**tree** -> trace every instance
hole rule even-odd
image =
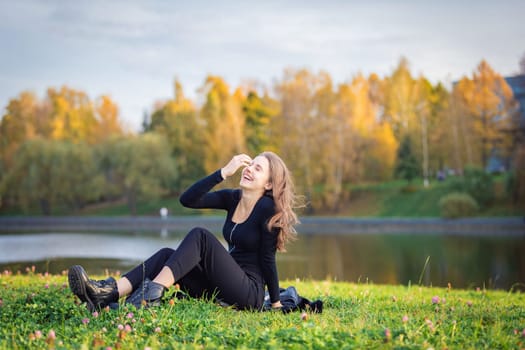
[[[171,184],[171,188],[175,193],[179,193],[190,185],[197,178],[201,177],[205,174],[204,165],[204,159],[205,151],[202,144],[204,138],[204,134],[197,118],[197,111],[192,102],[184,96],[182,85],[176,80],[175,85],[174,98],[169,100],[152,114],[151,119],[151,123],[147,126],[147,130],[164,135],[169,143],[171,155],[175,161],[176,171],[178,175]]]
[[[156,198],[167,192],[167,188],[174,180],[176,168],[167,142],[164,136],[154,133],[148,133],[140,135],[115,138],[106,141],[99,149],[99,161],[109,187],[108,192],[125,196],[131,214],[136,215],[137,202],[142,199]]]
[[[418,118],[415,129],[419,135],[421,154],[421,171],[423,178],[424,186],[427,187],[429,183],[429,121],[432,117],[431,108],[431,102],[433,91],[431,84],[427,79],[420,77],[417,81],[415,86],[416,100],[417,101],[415,113]]]
[[[26,212],[33,206],[40,206],[43,214],[50,215],[52,210],[53,205],[57,202],[61,192],[60,183],[60,179],[52,165],[53,163],[57,163],[58,153],[54,143],[40,139],[36,139],[30,141],[24,142],[17,151],[14,163],[3,180],[1,188],[1,193],[10,198],[22,208]]]
[[[465,77],[456,84],[454,90],[457,97],[458,108],[464,113],[466,118],[462,119],[463,125],[464,137],[468,137],[467,144],[467,159],[470,164],[486,167],[491,154],[495,149],[507,154],[510,149],[511,139],[504,133],[512,129],[513,117],[516,105],[512,91],[501,75],[497,74],[484,59],[478,66],[471,79]]]
[[[429,103],[429,114],[427,120],[427,127],[428,131],[427,135],[429,147],[429,168],[435,170],[441,170],[453,164],[452,159],[452,155],[454,151],[452,147],[453,143],[451,136],[449,118],[451,111],[450,104],[451,96],[449,91],[440,83],[432,87]]]
[[[94,111],[96,120],[95,141],[98,143],[111,137],[116,136],[124,135],[124,129],[120,120],[118,106],[113,102],[109,96],[103,95],[95,101]]]
[[[101,181],[91,148],[83,144],[75,144],[68,142],[47,140],[40,138],[25,141],[17,151],[14,163],[8,172],[0,187],[0,192],[11,198],[25,211],[40,205],[42,213],[49,216],[56,206],[64,206],[79,209],[88,201],[98,199],[101,193]]]
[[[370,141],[369,147],[364,165],[365,167],[366,180],[379,181],[386,181],[391,179],[396,160],[396,152],[398,148],[398,143],[389,124],[384,122],[374,125],[374,134]]]
[[[54,140],[67,140],[73,142],[77,142],[84,141],[90,144],[96,143],[97,121],[94,111],[93,106],[86,93],[63,86],[60,90],[52,88],[48,89],[47,94],[47,100],[51,107],[51,138]]]
[[[97,100],[94,107],[85,92],[63,87],[59,90],[52,88],[48,89],[46,98],[40,102],[35,95],[29,92],[22,92],[19,97],[9,101],[6,111],[0,122],[0,158],[7,168],[11,165],[12,156],[23,142],[38,137],[55,140],[65,140],[78,143],[86,142],[92,144],[114,135],[120,135],[124,133],[118,117],[118,108],[108,96],[103,96]]]
[[[382,83],[374,74],[367,79],[359,74],[348,84],[340,85],[338,102],[340,103],[340,109],[343,114],[343,119],[339,125],[345,131],[346,139],[344,147],[348,163],[346,167],[346,182],[357,182],[365,180],[384,180],[391,177],[393,169],[397,147],[397,143],[390,125],[379,117],[381,113],[381,102],[383,91]]]
[[[39,104],[35,95],[29,92],[22,92],[18,98],[10,100],[6,108],[6,112],[3,116],[0,122],[0,158],[7,169],[12,165],[13,156],[21,144],[27,140],[43,134],[37,122],[37,115],[39,115]]]
[[[402,141],[397,154],[397,162],[395,172],[396,177],[401,178],[406,180],[410,183],[419,173],[418,169],[419,169],[418,163],[413,153],[412,148],[411,141],[409,137],[405,136]]]
[[[313,177],[314,189],[319,189],[314,192],[313,203],[324,208],[335,210],[339,207],[343,196],[344,162],[342,148],[343,141],[339,132],[339,123],[340,119],[336,112],[337,95],[333,88],[332,80],[329,74],[325,72],[320,72],[315,78],[316,82],[315,91],[312,97],[312,116],[314,119],[313,127],[310,138],[310,142],[318,147],[311,148],[312,153],[310,158],[314,166],[313,173]]]
[[[281,81],[276,84],[276,90],[281,109],[274,125],[275,134],[279,141],[279,147],[283,158],[287,160],[289,168],[294,169],[294,175],[300,192],[304,193],[307,200],[311,203],[314,197],[315,171],[319,169],[318,159],[313,158],[316,149],[320,148],[322,144],[318,142],[320,132],[318,127],[320,126],[313,101],[318,87],[323,84],[322,79],[305,70],[298,70],[286,69]],[[308,207],[313,210],[313,205]]]
[[[245,117],[245,129],[246,145],[248,153],[254,155],[258,154],[266,150],[271,150],[275,148],[275,143],[272,138],[270,124],[273,118],[277,115],[278,111],[275,106],[276,103],[267,96],[260,97],[255,91],[250,91],[247,96],[242,105],[242,110]]]
[[[385,85],[384,104],[383,119],[391,125],[397,139],[400,140],[407,135],[411,135],[414,128],[418,121],[417,115],[418,105],[417,82],[412,76],[409,69],[409,62],[403,57],[391,76],[386,78]]]
[[[198,122],[202,123],[204,132],[202,145],[205,151],[204,156],[204,164],[206,172],[212,172],[227,162],[233,154],[244,152],[246,149],[244,141],[244,120],[239,99],[231,95],[228,86],[221,77],[214,76],[209,76],[204,85],[200,90],[204,97],[205,102],[201,109]]]

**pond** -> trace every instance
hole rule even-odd
[[[299,239],[288,246],[288,252],[276,255],[280,279],[327,279],[361,283],[447,286],[449,282],[454,288],[525,289],[525,236],[487,236],[432,234],[320,234],[301,235]],[[25,271],[26,267],[35,265],[37,272],[61,273],[73,264],[82,263],[90,274],[102,274],[126,271],[162,247],[177,247],[184,235],[163,231],[159,233],[58,233],[6,234],[0,235],[0,270]]]

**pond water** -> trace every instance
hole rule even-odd
[[[350,234],[344,235],[311,234],[300,236],[298,240],[288,246],[288,252],[276,255],[280,279],[326,279],[363,283],[446,286],[450,284],[456,288],[525,289],[525,236],[498,237],[425,234]],[[25,271],[26,267],[34,265],[39,272],[60,273],[73,264],[82,263],[90,274],[101,274],[126,271],[162,247],[177,247],[183,235],[164,231],[159,234],[90,233],[65,233],[9,234],[0,235],[0,270]]]

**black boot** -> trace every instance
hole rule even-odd
[[[92,312],[98,309],[102,309],[110,304],[118,301],[119,297],[117,286],[115,279],[111,277],[105,280],[94,281],[89,279],[87,274],[81,265],[74,265],[69,269],[68,276],[69,286],[71,290],[82,302],[86,302],[88,309]]]
[[[147,307],[156,306],[160,305],[162,297],[166,289],[163,285],[152,281],[150,279],[146,278],[140,286],[126,299],[126,303],[134,305],[137,309],[143,306],[147,308]]]

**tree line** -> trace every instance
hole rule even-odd
[[[33,93],[23,92],[8,102],[0,123],[0,208],[16,207],[27,210],[38,206],[44,214],[52,214],[55,207],[62,206],[77,209],[89,204],[125,198],[133,214],[138,201],[161,196],[176,196],[196,179],[219,168],[235,153],[245,152],[253,156],[265,150],[275,151],[283,157],[291,169],[299,191],[307,197],[312,213],[319,209],[337,210],[340,203],[351,195],[349,186],[356,183],[391,180],[394,176],[409,179],[421,176],[427,183],[439,170],[452,169],[460,173],[466,165],[485,168],[494,154],[507,161],[507,166],[524,163],[523,137],[519,122],[518,104],[504,78],[482,60],[470,76],[465,76],[448,88],[441,83],[432,84],[426,77],[413,75],[406,60],[402,58],[391,74],[382,78],[375,74],[354,76],[349,82],[335,84],[328,73],[321,71],[317,73],[304,69],[287,69],[271,87],[251,83],[233,89],[219,76],[208,75],[198,93],[198,103],[186,97],[180,82],[175,81],[173,98],[156,103],[153,112],[144,118],[142,133],[133,133],[125,130],[119,117],[118,106],[106,95],[93,100],[83,92],[65,86],[59,89],[49,88],[44,99],[38,99]]]

